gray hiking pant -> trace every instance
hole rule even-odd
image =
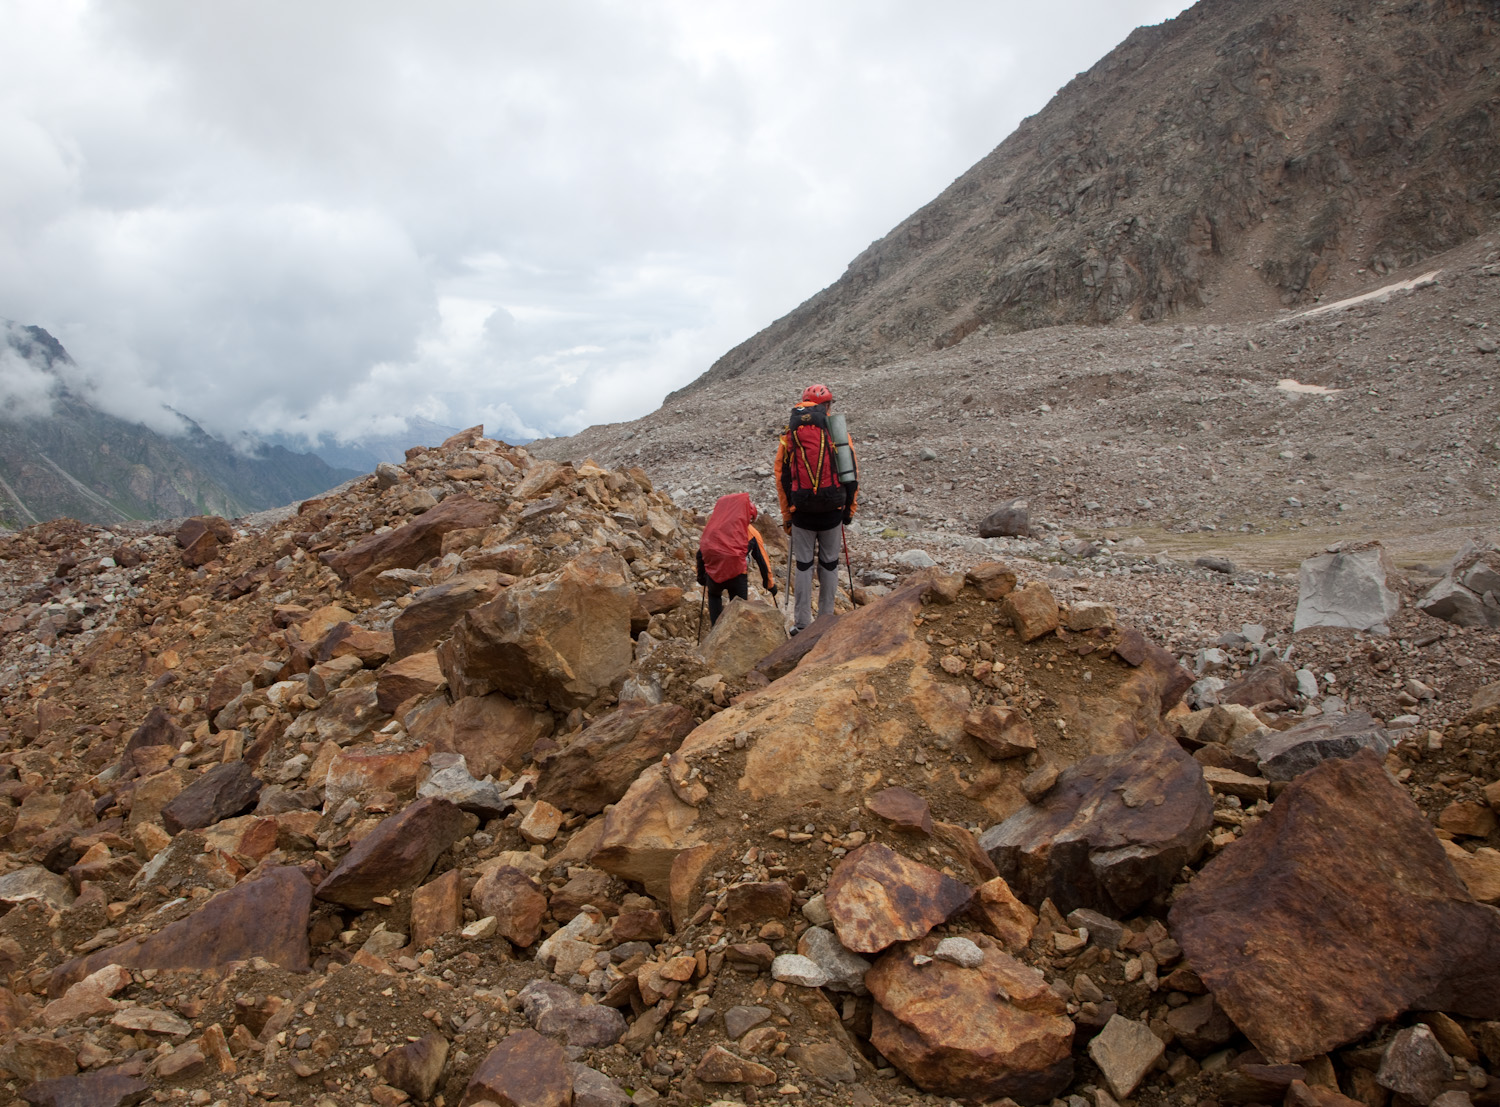
[[[841,528],[818,531],[805,530],[794,524],[791,529],[791,550],[794,563],[795,626],[799,631],[812,623],[811,596],[814,562],[816,558],[819,590],[818,617],[834,613],[837,594]]]

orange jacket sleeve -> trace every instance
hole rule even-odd
[[[773,468],[773,477],[776,488],[780,506],[781,518],[783,529],[791,523],[792,510],[783,481],[783,476],[787,462],[788,447],[787,432],[784,431],[779,440]]]

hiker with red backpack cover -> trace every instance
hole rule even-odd
[[[698,583],[706,588],[711,625],[717,622],[723,607],[723,594],[727,591],[731,599],[748,599],[747,558],[753,558],[760,572],[763,588],[775,597],[778,591],[771,577],[769,562],[763,539],[752,523],[759,513],[747,493],[733,493],[718,498],[703,531],[697,555]]]
[[[818,618],[833,613],[836,601],[842,530],[852,519],[857,506],[857,464],[852,479],[840,480],[833,438],[828,427],[828,413],[834,399],[831,390],[824,384],[808,385],[794,409],[777,448],[775,471],[783,523],[791,538],[791,557],[795,564],[793,635],[812,623],[812,571],[816,560],[819,591]]]

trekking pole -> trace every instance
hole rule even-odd
[[[841,536],[848,575],[850,595],[851,603],[855,603],[854,588],[854,584],[852,574],[852,564],[849,553],[845,528],[841,524]]]
[[[701,645],[702,631],[702,625],[704,610],[704,606],[706,603],[706,587],[700,588],[700,610],[697,628],[697,642]]]

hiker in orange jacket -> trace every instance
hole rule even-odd
[[[723,594],[727,591],[731,599],[748,599],[747,559],[753,558],[760,572],[763,588],[775,597],[778,591],[771,577],[768,557],[762,537],[752,524],[759,512],[746,493],[731,493],[718,499],[702,534],[697,555],[698,583],[708,589],[708,606],[711,625],[716,622],[723,608]]]
[[[780,439],[774,466],[784,528],[791,536],[791,556],[794,562],[794,635],[812,622],[811,592],[813,563],[817,561],[819,593],[818,618],[833,613],[837,594],[841,528],[850,522],[857,509],[857,461],[854,480],[839,481],[832,440],[827,428],[827,414],[833,402],[832,392],[825,384],[808,385]]]

